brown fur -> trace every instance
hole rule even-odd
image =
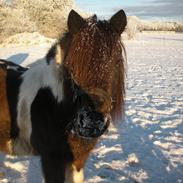
[[[69,135],[69,136],[68,140],[71,148],[71,150],[73,154],[73,163],[77,169],[78,171],[82,168],[84,167],[85,162],[87,159],[91,150],[93,149],[97,141],[97,139],[83,139],[75,135]]]
[[[9,151],[8,142],[10,142],[10,116],[8,104],[7,100],[6,89],[6,74],[7,74],[5,69],[1,67],[0,68],[0,150],[7,153],[11,153]]]
[[[124,92],[125,94],[124,85],[124,66],[125,62],[121,52],[124,52],[124,48],[120,40],[120,36],[116,33],[111,31],[110,28],[107,30],[102,30],[94,18],[88,21],[89,25],[85,26],[81,31],[74,36],[71,45],[65,64],[70,70],[76,83],[89,93],[88,89],[99,88],[105,91],[109,97],[107,98],[111,98],[113,110],[111,110],[112,117],[113,121],[121,120],[122,116],[124,100]],[[100,96],[94,98],[95,102],[99,103]],[[101,108],[98,110],[103,112]],[[90,96],[93,98],[93,95]]]

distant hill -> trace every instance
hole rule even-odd
[[[159,20],[159,21],[142,20],[135,16],[129,16],[128,18],[128,22],[127,26],[126,31],[127,34],[129,39],[130,39],[134,38],[136,33],[138,32],[147,31],[170,31],[179,32],[183,32],[183,22],[164,21]]]

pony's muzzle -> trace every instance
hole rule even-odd
[[[89,110],[89,109],[85,107],[80,110],[78,114],[77,120],[74,126],[76,134],[82,137],[87,138],[96,138],[102,135],[107,129],[109,125],[106,121],[102,113],[100,113],[96,111]]]

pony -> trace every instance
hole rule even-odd
[[[12,153],[9,147],[10,146],[11,138],[15,137],[16,135],[17,127],[15,122],[14,124],[15,118],[14,120],[14,115],[16,112],[16,103],[18,96],[18,88],[21,82],[21,78],[20,77],[28,68],[23,67],[12,62],[6,60],[0,59],[0,150],[4,152],[7,152]],[[10,85],[12,90],[8,90],[8,89]],[[11,100],[11,103],[7,102]]]
[[[121,40],[121,35],[126,26],[127,22],[125,11],[121,10],[114,14],[108,21],[104,20],[98,20],[96,14],[86,19],[82,18],[76,11],[71,10],[68,16],[68,31],[63,34],[47,53],[45,57],[37,61],[35,65],[28,69],[15,65],[10,67],[11,63],[6,63],[0,64],[0,88],[3,92],[1,103],[4,105],[3,109],[5,112],[0,113],[0,125],[5,133],[4,141],[0,147],[1,149],[9,153],[18,155],[33,154],[40,155],[43,174],[46,183],[84,183],[84,178],[83,169],[91,151],[95,146],[98,140],[107,130],[111,122],[121,121],[123,115],[123,111],[125,90],[124,82],[125,78],[125,50]]]

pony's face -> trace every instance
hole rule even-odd
[[[47,57],[55,57],[56,65],[67,67],[72,79],[89,97],[93,104],[91,104],[85,100],[86,105],[80,105],[80,110],[77,111],[77,120],[76,124],[78,128],[77,132],[84,135],[84,129],[87,135],[91,132],[91,129],[98,124],[97,130],[102,131],[108,126],[111,119],[115,120],[119,120],[121,119],[124,91],[124,61],[122,53],[124,50],[121,41],[121,34],[124,30],[127,23],[126,16],[123,10],[120,11],[111,17],[110,21],[98,21],[95,15],[87,19],[83,19],[79,14],[72,10],[68,17],[68,31],[53,48],[53,50],[48,53]],[[86,132],[89,127],[90,132]],[[79,128],[80,126],[85,127],[87,128]]]
[[[124,30],[127,23],[126,16],[123,10],[121,10],[114,15],[113,15],[109,21],[98,21],[96,16],[91,17],[85,20],[79,15],[75,11],[71,11],[68,18],[68,26],[70,37],[70,45],[67,49],[65,53],[64,65],[69,69],[72,75],[73,80],[90,96],[93,101],[98,112],[102,113],[104,117],[110,119],[111,114],[114,120],[120,119],[122,111],[123,98],[124,90],[124,62],[123,55],[124,48],[121,41],[121,34]]]

